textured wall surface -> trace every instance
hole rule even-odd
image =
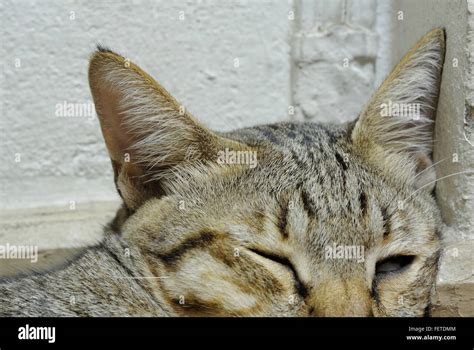
[[[296,19],[293,40],[293,71],[292,80],[293,102],[296,108],[296,119],[326,122],[342,122],[355,119],[366,101],[373,91],[377,67],[378,39],[376,23],[377,4],[375,0],[350,1],[338,0],[325,0],[319,1],[303,0],[295,3]]]
[[[287,118],[290,93],[290,29],[292,24],[288,17],[292,4],[285,1],[164,1],[143,0],[127,1],[61,1],[7,0],[0,3],[2,37],[0,51],[2,66],[1,93],[1,139],[0,208],[19,208],[49,205],[69,205],[70,201],[81,202],[116,199],[111,170],[96,118],[92,115],[77,113],[71,116],[57,116],[57,105],[66,102],[78,105],[91,102],[87,78],[88,57],[98,42],[103,43],[141,66],[166,87],[189,110],[211,127],[222,131],[260,123],[270,123]]]

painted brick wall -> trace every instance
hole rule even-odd
[[[79,104],[91,102],[87,78],[88,57],[99,41],[140,65],[165,86],[184,105],[210,127],[220,130],[228,130],[258,123],[270,123],[288,118],[288,108],[290,97],[290,32],[292,23],[288,17],[294,3],[283,1],[197,1],[166,1],[146,0],[124,1],[62,1],[4,0],[0,5],[2,39],[0,49],[2,72],[0,96],[1,116],[0,190],[1,194],[0,208],[21,208],[48,205],[68,206],[70,201],[85,202],[117,199],[113,185],[110,164],[102,139],[97,119],[87,116],[62,117],[57,115],[57,105],[65,102]]]
[[[341,0],[323,0],[319,1],[301,0],[295,3],[296,18],[293,35],[292,63],[293,61],[292,80],[293,102],[296,110],[295,119],[325,122],[342,122],[355,119],[366,101],[373,91],[377,75],[385,75],[387,70],[383,57],[378,55],[378,44],[377,7],[383,6],[372,0],[353,1]]]

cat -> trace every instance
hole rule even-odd
[[[441,244],[439,230],[441,219],[432,191],[436,177],[432,162],[433,127],[444,58],[445,42],[443,29],[434,29],[423,37],[405,56],[371,98],[355,121],[341,125],[285,122],[248,128],[226,133],[212,132],[202,125],[162,87],[138,66],[110,50],[100,47],[91,57],[89,71],[90,87],[113,168],[115,185],[124,203],[106,229],[102,242],[79,253],[61,266],[46,272],[25,276],[3,278],[0,285],[0,316],[423,316],[428,314],[437,273]]]

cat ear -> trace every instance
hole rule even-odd
[[[434,29],[423,37],[419,41],[403,58],[371,98],[356,122],[351,135],[354,147],[367,158],[390,171],[395,171],[399,168],[410,169],[408,176],[416,179],[414,185],[420,188],[436,178],[434,168],[427,169],[432,163],[434,121],[435,117],[444,56],[444,31],[440,29]]]
[[[89,82],[104,138],[113,167],[116,186],[127,207],[134,210],[149,198],[164,195],[163,181],[172,176],[174,170],[183,164],[200,163],[216,159],[218,151],[226,147],[235,148],[243,147],[240,144],[220,137],[204,127],[189,113],[162,87],[152,78],[137,66],[119,55],[106,49],[100,48],[91,57],[89,69]]]

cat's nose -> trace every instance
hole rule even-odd
[[[310,316],[321,317],[342,317],[346,316],[353,317],[364,317],[372,315],[372,301],[370,295],[370,291],[363,280],[353,279],[344,279],[336,277],[330,277],[325,280],[320,282],[313,291],[309,300],[310,307],[309,310]]]

